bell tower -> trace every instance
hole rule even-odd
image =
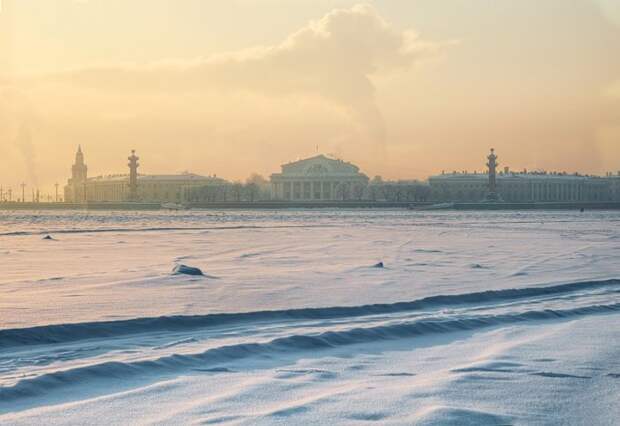
[[[80,145],[75,157],[75,161],[72,167],[72,180],[75,182],[83,182],[87,180],[87,166],[84,161],[84,156]]]
[[[72,202],[86,202],[86,190],[87,174],[88,168],[84,161],[84,156],[81,149],[81,146],[79,146],[75,157],[75,161],[72,167],[72,176],[69,183],[72,190]]]

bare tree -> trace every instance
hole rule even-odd
[[[269,181],[261,175],[257,173],[253,173],[246,179],[246,184],[251,184],[251,183],[255,184],[260,187],[261,186],[269,185]]]
[[[246,196],[250,201],[254,201],[262,199],[267,199],[271,198],[271,193],[270,182],[265,178],[261,175],[256,173],[252,173],[246,181]]]
[[[388,183],[388,184],[383,185],[383,190],[386,201],[392,202],[396,201],[397,197],[397,193],[396,195],[397,190],[396,185],[392,183]]]
[[[230,192],[233,200],[238,202],[241,201],[243,193],[243,184],[240,182],[234,182],[230,187]]]
[[[371,183],[368,188],[370,200],[375,201],[384,200],[386,197],[383,183]]]
[[[248,201],[253,202],[257,200],[260,194],[260,188],[258,184],[253,182],[250,182],[245,184],[244,191],[248,200]]]
[[[366,186],[360,183],[355,183],[352,188],[352,194],[353,198],[359,201],[363,199],[366,188]]]
[[[344,201],[350,198],[350,184],[346,183],[339,183],[336,187],[336,196],[343,201]]]

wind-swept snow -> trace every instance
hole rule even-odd
[[[0,423],[23,424],[102,423],[111,424],[170,423],[325,424],[377,422],[384,424],[613,424],[620,414],[620,404],[615,396],[620,390],[620,273],[620,216],[614,212],[467,212],[354,211],[304,210],[265,212],[92,213],[72,212],[45,214],[0,213],[0,229]],[[170,275],[170,265],[208,265],[210,281],[186,274]],[[47,234],[62,235],[52,246],[40,241]]]

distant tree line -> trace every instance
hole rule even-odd
[[[342,184],[337,186],[335,190],[334,199],[344,201],[406,202],[426,202],[430,200],[430,188],[428,184],[418,181],[383,181],[380,177],[376,177],[367,184]],[[221,202],[252,202],[268,200],[272,199],[270,182],[262,176],[257,174],[253,174],[244,182],[223,182],[190,189],[188,201],[208,203]]]
[[[257,174],[253,174],[244,182],[237,181],[235,182],[226,182],[216,183],[199,187],[194,187],[189,190],[189,202],[204,202],[208,203],[213,202],[252,202],[270,199],[271,195],[270,188],[270,183],[263,177]]]
[[[428,184],[416,180],[398,181],[384,181],[377,175],[369,184],[365,190],[365,199],[373,201],[402,202],[428,202],[431,197],[431,190]]]

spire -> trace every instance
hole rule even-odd
[[[72,167],[72,180],[75,182],[83,182],[87,180],[87,167],[84,161],[84,157],[83,153],[81,149],[81,145],[79,145],[75,157],[75,162]]]
[[[80,166],[84,165],[84,156],[81,149],[81,145],[79,145],[76,153],[75,160],[75,165],[80,165]]]

